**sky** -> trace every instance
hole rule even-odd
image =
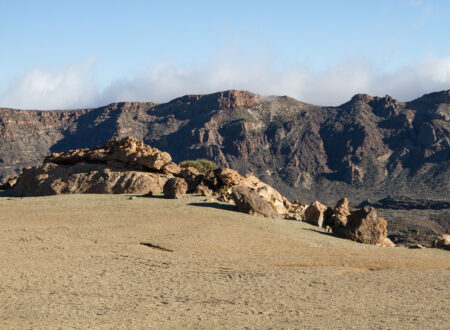
[[[249,90],[262,95],[288,95],[302,101],[322,105],[340,105],[357,93],[383,96],[388,94],[402,101],[408,101],[429,92],[450,89],[450,0],[413,0],[269,1],[259,0],[199,1],[77,0],[29,0],[0,0],[0,107],[27,109],[64,109],[94,107],[120,101],[143,101],[164,102],[186,94],[204,94],[229,89]]]

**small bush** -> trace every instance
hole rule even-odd
[[[197,169],[200,173],[205,173],[218,167],[215,163],[207,159],[199,159],[195,160],[187,160],[183,161],[179,164],[181,168],[193,167]]]

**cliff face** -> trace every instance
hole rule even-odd
[[[263,97],[244,91],[226,91],[207,95],[187,95],[160,105],[150,103],[115,103],[102,108],[67,111],[28,111],[0,109],[0,175],[4,177],[18,173],[22,167],[39,164],[47,153],[100,145],[113,137],[133,136],[171,154],[176,162],[186,159],[207,158],[245,173],[251,171],[292,199],[332,199],[336,196],[346,195],[358,200],[386,195],[390,193],[439,197],[448,196],[450,191],[450,91],[428,94],[411,102],[403,103],[388,97],[374,97],[360,94],[338,107],[321,107],[300,102],[288,97]]]

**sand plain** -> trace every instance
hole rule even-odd
[[[191,197],[178,200],[138,197],[131,199],[126,195],[62,195],[46,197],[22,198],[0,197],[0,329],[31,329],[84,328],[107,329],[247,328],[380,329],[448,329],[450,322],[450,254],[446,251],[434,249],[417,250],[369,246],[338,238],[302,222],[259,218],[236,212],[229,205],[205,201],[204,197]]]

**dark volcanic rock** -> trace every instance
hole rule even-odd
[[[376,202],[369,202],[367,201],[360,204],[360,207],[366,205],[370,205],[377,208],[393,209],[400,210],[405,210],[420,209],[424,210],[429,209],[435,210],[450,209],[450,201],[438,200],[433,200],[421,198],[413,198],[406,196],[389,196]]]

